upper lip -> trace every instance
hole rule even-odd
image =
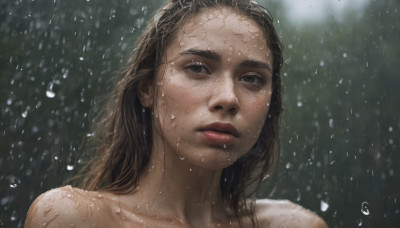
[[[209,124],[201,128],[200,127],[200,131],[204,131],[209,130],[230,134],[238,138],[239,134],[235,127],[231,124],[229,123],[215,122],[210,124]]]

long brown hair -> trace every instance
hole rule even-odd
[[[258,140],[251,150],[230,166],[223,170],[220,182],[220,186],[223,197],[230,202],[231,208],[242,225],[241,217],[249,211],[254,225],[254,208],[242,210],[240,205],[245,202],[246,197],[254,196],[262,181],[269,172],[275,168],[279,154],[279,121],[282,110],[281,87],[280,73],[283,61],[282,52],[282,45],[273,25],[271,17],[266,9],[251,0],[170,0],[162,7],[148,23],[145,29],[136,42],[135,48],[123,72],[122,77],[117,84],[104,109],[95,131],[96,147],[97,155],[89,161],[83,171],[82,187],[88,190],[105,190],[121,194],[128,193],[135,189],[144,170],[149,161],[152,149],[151,110],[143,107],[139,100],[139,92],[154,85],[156,69],[160,66],[162,57],[166,48],[175,37],[177,31],[189,17],[198,13],[203,9],[214,7],[229,7],[255,21],[262,30],[267,40],[267,45],[273,54],[273,63],[272,96],[266,121]],[[255,186],[249,190],[248,186]]]

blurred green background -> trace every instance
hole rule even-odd
[[[400,1],[394,0],[347,0],[305,1],[285,0],[259,0],[272,14],[278,31],[285,45],[285,63],[282,76],[284,85],[284,109],[281,144],[282,154],[277,171],[263,187],[258,197],[286,198],[313,210],[325,219],[330,227],[400,227],[400,11]],[[83,138],[89,133],[92,117],[97,111],[99,101],[111,90],[114,79],[133,48],[133,43],[144,23],[162,3],[155,0],[8,0],[0,2],[0,192],[0,227],[22,227],[28,207],[37,196],[47,190],[59,186],[80,169],[83,151],[78,150]]]

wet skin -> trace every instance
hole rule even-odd
[[[227,8],[218,9],[212,8],[186,20],[182,30],[178,30],[177,38],[166,48],[162,64],[158,70],[154,86],[141,94],[141,101],[143,105],[153,110],[153,134],[154,142],[151,160],[140,180],[139,186],[133,193],[122,195],[103,192],[85,191],[66,186],[44,193],[32,204],[27,216],[26,227],[78,227],[159,227],[240,227],[227,202],[222,199],[219,187],[221,170],[249,151],[256,141],[267,116],[271,93],[271,75],[272,59],[263,33],[253,21]],[[256,200],[255,213],[260,227],[326,227],[325,223],[315,214],[287,201]],[[243,217],[244,227],[252,227],[248,217]]]

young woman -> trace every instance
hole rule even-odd
[[[133,54],[128,63],[124,76],[117,84],[115,96],[111,97],[96,134],[101,143],[97,148],[99,156],[89,163],[84,182],[84,190],[68,186],[55,189],[40,195],[32,205],[27,216],[25,227],[326,227],[324,221],[315,214],[287,201],[255,200],[254,194],[262,180],[275,166],[278,155],[278,128],[281,111],[281,94],[280,71],[282,64],[282,47],[271,20],[264,8],[249,0],[173,0],[168,2],[155,15],[139,38]]]

